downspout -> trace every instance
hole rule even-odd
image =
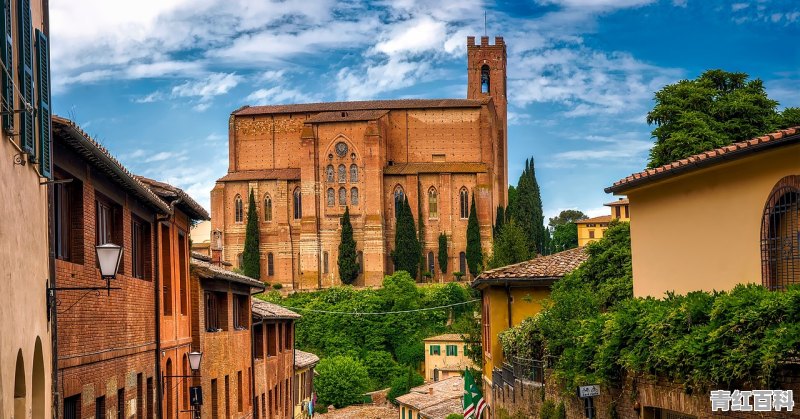
[[[49,291],[46,295],[46,300],[49,310],[48,316],[50,321],[51,337],[51,408],[51,414],[53,418],[58,418],[59,407],[58,372],[57,307],[55,303],[55,291]],[[54,228],[54,191],[52,185],[47,185],[47,211],[48,233],[48,271],[50,287],[56,288],[55,258],[54,239],[55,241]],[[52,304],[48,303],[52,300]]]
[[[160,301],[159,296],[161,292],[161,286],[160,284],[161,278],[159,266],[159,261],[161,254],[161,221],[157,213],[154,217],[154,225],[157,231],[154,237],[156,238],[155,249],[155,254],[153,258],[154,270],[155,273],[154,278],[155,287],[154,292],[154,299],[155,333],[156,337],[155,362],[156,369],[155,373],[156,391],[156,407],[155,412],[157,417],[162,417],[161,413],[162,399],[162,384],[160,360],[161,348],[160,321]]]
[[[263,324],[263,320],[251,324],[251,332],[250,336],[251,350],[251,366],[250,383],[249,383],[251,390],[250,392],[252,396],[253,402],[251,403],[253,411],[253,418],[257,418],[258,416],[257,402],[259,398],[257,394],[255,394],[255,377],[257,373],[256,368],[254,352],[255,347],[254,342],[254,336],[255,326]],[[265,367],[265,375],[266,373],[266,365]],[[252,312],[251,317],[252,319]]]
[[[509,329],[513,327],[512,322],[512,296],[510,290],[510,286],[508,282],[506,281],[505,285],[505,289],[507,298],[507,305],[508,327]]]
[[[291,337],[292,335],[292,372],[289,391],[291,395],[292,404],[291,411],[292,417],[294,417],[295,407],[298,401],[294,400],[295,394],[294,388],[296,387],[297,383],[295,382],[296,378],[295,370],[296,360],[295,333],[295,320],[291,320],[290,323],[292,330]]]

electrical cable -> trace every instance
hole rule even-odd
[[[418,312],[442,309],[472,303],[481,300],[475,299],[467,301],[441,306],[417,309],[385,312],[344,312],[336,311],[318,310],[301,307],[281,306],[282,307],[291,310],[297,310],[316,313],[327,314],[343,314],[360,316],[361,315],[381,315],[398,314]]]

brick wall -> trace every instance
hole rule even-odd
[[[291,418],[294,411],[294,403],[292,399],[294,384],[294,322],[289,320],[264,320],[262,324],[255,327],[256,332],[265,333],[262,341],[264,346],[263,357],[255,360],[255,390],[254,394],[258,399],[259,409],[259,418]],[[274,355],[270,356],[267,346],[272,342],[264,331],[277,329],[279,332],[277,336],[277,342],[279,349]],[[286,329],[289,329],[289,339],[286,341]],[[266,403],[266,407],[261,403],[262,398]]]

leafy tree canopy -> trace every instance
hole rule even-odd
[[[578,247],[578,226],[573,222],[569,222],[567,223],[556,225],[553,231],[551,245],[554,251],[557,252]]]
[[[396,398],[409,393],[411,388],[424,384],[424,378],[411,367],[410,366],[406,368],[406,374],[398,376],[393,379],[391,383],[391,388],[386,397],[394,404],[398,404]]]
[[[657,140],[650,152],[649,167],[657,167],[688,156],[767,133],[778,129],[800,124],[800,108],[787,108],[781,114],[777,110],[778,102],[769,98],[760,79],[749,80],[746,73],[709,70],[692,80],[684,80],[666,86],[655,94],[656,105],[647,115],[647,123],[655,126],[651,135]]]
[[[588,216],[581,211],[577,210],[570,209],[561,211],[556,217],[551,217],[550,216],[548,226],[554,228],[559,225],[571,223],[588,218]]]
[[[513,219],[510,223],[504,224],[499,234],[495,239],[493,243],[493,250],[492,255],[489,261],[489,269],[497,268],[529,260],[531,256],[524,233]]]
[[[347,356],[339,356],[321,359],[315,369],[318,374],[314,382],[320,404],[326,405],[331,404],[338,408],[362,402],[364,393],[368,391],[369,379],[368,371],[360,361]]]

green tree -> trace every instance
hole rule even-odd
[[[413,278],[417,277],[420,259],[419,257],[421,252],[414,221],[407,198],[404,198],[396,217],[395,242],[395,248],[392,254],[395,265],[395,270],[408,272]]]
[[[493,228],[493,237],[497,237],[499,234],[506,220],[505,208],[499,205],[497,208],[495,222]]]
[[[428,271],[426,262],[425,249],[425,227],[422,204],[423,202],[421,189],[422,191],[421,181],[418,184],[418,200],[417,198],[418,207],[417,212],[419,225],[418,232],[419,260],[418,265],[423,274]]]
[[[519,179],[516,189],[513,205],[508,208],[510,218],[516,221],[524,233],[527,241],[527,246],[533,254],[538,253],[545,254],[544,250],[549,240],[549,236],[543,222],[544,218],[539,187],[535,175],[534,161],[532,158],[525,161],[525,168]]]
[[[481,240],[474,193],[473,193],[471,204],[466,237],[467,235],[466,257],[469,270],[472,275],[476,276],[480,273],[483,260],[483,256],[481,246]]]
[[[523,231],[517,224],[515,220],[512,221],[504,225],[498,236],[493,243],[493,250],[492,255],[489,261],[489,268],[492,269],[517,263],[531,259],[530,250],[529,252]]]
[[[403,376],[399,376],[394,378],[391,383],[391,388],[386,397],[394,404],[398,404],[396,398],[410,392],[411,388],[424,384],[424,378],[411,367],[407,367],[407,373]]]
[[[746,73],[725,71],[717,69],[706,71],[694,80],[684,80],[666,86],[655,94],[655,107],[647,114],[647,123],[655,126],[651,135],[657,140],[650,152],[648,167],[657,167],[688,156],[741,141],[795,124],[800,123],[798,108],[786,108],[781,115],[777,110],[778,102],[769,98],[760,79],[749,80]]]
[[[569,209],[561,211],[556,217],[549,218],[548,227],[554,228],[559,225],[571,223],[588,218],[588,216],[581,211]]]
[[[517,193],[517,189],[514,185],[509,185],[508,190],[508,200],[505,211],[506,222],[510,221],[511,217],[511,210],[516,204]]]
[[[569,222],[564,224],[559,224],[554,227],[551,244],[552,248],[556,252],[574,248],[578,246],[578,228],[576,223],[573,222]]]
[[[368,390],[369,380],[368,371],[361,362],[351,357],[342,355],[322,359],[315,369],[318,375],[315,379],[315,387],[320,403],[324,405],[332,404],[338,408],[362,402],[364,393]]]
[[[242,257],[242,270],[243,274],[255,279],[260,279],[260,256],[259,243],[258,218],[253,190],[250,190],[245,240],[245,244]]]
[[[382,350],[374,350],[365,352],[362,361],[367,370],[372,382],[371,388],[376,389],[383,389],[390,385],[390,381],[397,373],[398,365],[390,352]]]
[[[448,265],[448,256],[447,241],[447,237],[445,233],[440,233],[438,240],[438,252],[439,266],[442,273],[445,274],[447,273]]]
[[[342,227],[340,246],[339,244],[338,263],[339,273],[342,283],[347,284],[352,284],[358,276],[359,270],[359,266],[357,262],[356,243],[353,237],[353,231],[349,213],[349,207],[346,207],[345,212],[340,222]]]

